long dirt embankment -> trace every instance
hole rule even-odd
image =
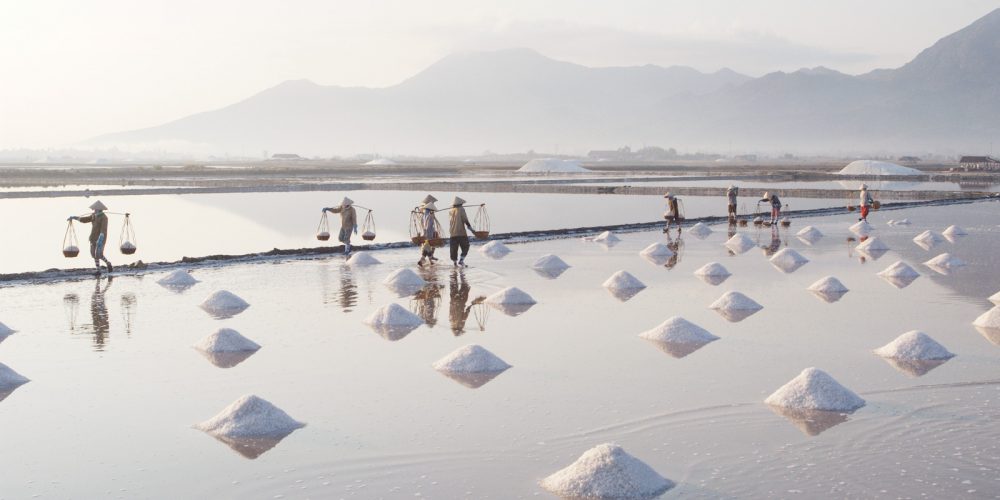
[[[198,257],[185,257],[178,261],[146,263],[140,262],[116,268],[115,275],[136,275],[167,270],[174,268],[187,268],[229,265],[243,263],[270,262],[277,260],[291,260],[317,258],[343,253],[343,245],[294,249],[274,249],[269,251],[237,255],[214,255]],[[516,243],[593,235],[604,231],[631,232],[652,230],[663,226],[662,221],[587,227],[491,234],[489,240]],[[0,274],[0,287],[29,283],[48,282],[86,279],[95,275],[92,267],[71,269],[50,269],[46,271]],[[919,207],[961,204],[1000,199],[1000,194],[974,198],[926,200],[883,203],[881,211],[889,211]],[[835,207],[809,210],[788,211],[782,214],[790,218],[837,215],[849,213],[847,208]],[[411,241],[354,246],[355,250],[372,251],[411,247],[415,246]],[[684,220],[684,225],[688,226],[700,222],[708,224],[717,224],[727,221],[723,215]]]

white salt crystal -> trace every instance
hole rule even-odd
[[[897,261],[884,270],[878,273],[878,275],[884,277],[907,278],[915,278],[920,276],[919,273],[903,261]]]
[[[727,320],[733,322],[741,321],[746,318],[764,308],[752,299],[739,292],[733,291],[729,291],[722,296],[710,305],[709,308],[715,310]]]
[[[797,236],[810,241],[815,241],[822,237],[823,237],[823,233],[819,230],[813,226],[810,225],[803,228],[796,233]]]
[[[868,253],[875,252],[881,252],[888,251],[889,247],[882,240],[877,237],[871,237],[860,243],[856,248],[857,250]]]
[[[1000,306],[996,306],[974,319],[973,325],[981,328],[1000,329]]]
[[[945,360],[954,356],[946,348],[922,331],[914,330],[903,334],[884,346],[873,351],[881,357],[905,360]]]
[[[609,443],[597,446],[585,452],[573,464],[543,479],[540,484],[545,489],[561,498],[619,499],[638,498],[654,498],[674,487],[675,483],[661,476],[646,464],[626,452],[616,444]]]
[[[930,230],[926,230],[913,238],[914,242],[926,250],[942,242],[943,240],[942,236],[935,232]]]
[[[887,223],[888,225],[893,226],[903,226],[910,225],[911,223],[909,219],[905,219],[898,220],[894,220],[890,219]]]
[[[402,268],[395,271],[383,280],[383,284],[392,287],[421,287],[427,284],[427,282],[413,271],[407,268]]]
[[[457,349],[433,364],[434,369],[444,372],[462,373],[502,372],[512,366],[486,349],[478,345],[472,344]]]
[[[727,277],[732,274],[720,263],[716,262],[710,262],[694,271],[694,274],[698,276]]]
[[[374,257],[367,252],[359,252],[351,255],[351,257],[347,260],[347,264],[354,266],[367,266],[376,265],[382,263],[378,259]]]
[[[768,397],[764,402],[770,405],[788,408],[830,411],[851,412],[865,406],[865,401],[857,395],[843,386],[825,372],[816,368],[807,368],[796,377],[784,385]]]
[[[537,270],[556,271],[568,269],[570,266],[559,257],[553,254],[548,254],[539,258],[532,264],[532,268]]]
[[[237,438],[264,438],[283,437],[306,424],[293,420],[287,413],[265,400],[254,395],[247,395],[238,399],[212,418],[195,426],[199,429],[214,436]]]
[[[701,238],[707,237],[709,235],[713,232],[711,228],[707,225],[701,222],[698,222],[689,229],[688,233],[696,237]]]
[[[156,282],[159,284],[167,288],[187,288],[199,282],[188,272],[184,270],[175,270]]]
[[[849,227],[849,229],[856,234],[861,235],[868,235],[874,228],[866,221],[860,221]]]
[[[487,243],[481,247],[479,251],[490,258],[497,259],[502,258],[513,251],[507,246],[499,241],[494,240]]]
[[[960,236],[964,236],[968,235],[967,231],[963,228],[956,225],[952,225],[943,231],[943,235],[953,237]]]
[[[537,303],[530,295],[516,287],[508,287],[485,298],[486,303],[510,316],[516,316],[525,312]]]
[[[741,254],[756,246],[752,239],[741,233],[737,233],[726,242],[725,246],[735,253]]]
[[[29,379],[19,374],[4,364],[0,363],[0,391],[8,392],[19,386],[29,382]]]
[[[832,276],[827,276],[814,283],[806,289],[828,302],[835,302],[849,291],[839,280]]]
[[[397,341],[403,338],[424,323],[423,319],[396,303],[392,303],[381,307],[363,320],[363,323],[371,327],[374,331],[390,341]]]
[[[946,252],[939,255],[925,262],[925,265],[939,272],[942,270],[948,271],[959,267],[966,266],[965,262],[957,258]]]
[[[653,329],[640,333],[640,337],[652,341],[672,343],[680,343],[703,344],[711,342],[719,338],[700,327],[680,317],[675,316],[668,319]]]
[[[602,286],[611,290],[623,290],[642,289],[646,287],[640,280],[626,271],[620,270],[607,279],[602,285]]]
[[[235,330],[227,328],[222,328],[205,337],[192,347],[204,352],[216,353],[225,352],[233,352],[256,351],[260,349],[260,345],[245,337]]]
[[[998,292],[989,297],[989,300],[995,304],[1000,305],[1000,291],[998,291]]]
[[[640,251],[640,255],[644,257],[672,257],[675,253],[666,244],[659,242],[651,244]]]
[[[249,304],[241,298],[230,292],[225,290],[218,290],[211,295],[199,306],[204,310],[214,317],[222,319],[230,317],[238,314],[250,306]]]
[[[810,261],[794,249],[788,248],[783,248],[783,249],[774,254],[769,260],[775,267],[784,272],[789,273],[793,272]]]
[[[621,241],[615,234],[610,231],[605,231],[594,237],[592,241],[600,243],[612,244]]]

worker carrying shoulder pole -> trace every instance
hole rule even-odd
[[[678,227],[678,235],[682,229],[680,223],[682,218],[680,212],[678,199],[673,194],[668,192],[664,196],[667,200],[667,210],[664,215],[666,221],[666,226],[663,231],[665,233],[669,231],[672,224],[676,223]]]
[[[738,190],[739,188],[733,185],[730,185],[727,190],[728,208],[728,218],[730,224],[735,224],[737,216],[737,202]]]
[[[439,238],[436,221],[435,214],[437,210],[434,201],[425,201],[428,200],[437,200],[429,194],[420,208],[421,214],[421,229],[423,233],[424,241],[421,247],[421,256],[417,264],[423,268],[426,259],[427,264],[432,264],[439,259],[434,257],[435,248],[432,243],[432,240]]]
[[[357,234],[357,217],[355,208],[353,206],[354,202],[350,198],[344,197],[340,205],[336,207],[324,207],[323,212],[339,213],[341,218],[341,227],[337,240],[344,244],[344,251],[345,255],[350,255],[352,249],[351,242],[351,234]]]
[[[113,271],[112,265],[104,254],[104,249],[107,241],[108,221],[108,217],[104,212],[108,209],[102,202],[98,200],[89,207],[94,212],[89,215],[81,217],[77,216],[71,216],[66,220],[74,220],[84,223],[88,223],[92,224],[89,240],[90,244],[90,253],[95,262],[95,266],[98,274],[101,272],[100,263],[102,260],[105,264],[109,274]]]
[[[468,218],[464,205],[466,201],[460,197],[456,196],[453,201],[452,207],[449,213],[450,219],[450,256],[454,266],[465,266],[464,258],[469,254],[470,244],[467,229],[472,232],[473,228]],[[459,249],[461,249],[461,254],[459,257]]]
[[[867,218],[870,208],[874,202],[873,199],[868,191],[868,186],[865,184],[861,184],[860,189],[860,216],[859,221],[863,221],[867,222]]]
[[[776,194],[765,192],[764,196],[762,197],[761,202],[770,202],[771,206],[771,224],[777,224],[780,218],[780,214],[782,206],[781,202],[779,198]]]

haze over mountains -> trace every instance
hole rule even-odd
[[[666,147],[763,152],[842,153],[983,153],[994,140],[1000,145],[1000,8],[958,32],[944,38],[900,68],[853,76],[820,67],[790,73],[776,72],[755,79],[725,69],[708,75],[686,67],[644,67],[594,68],[553,60],[526,48],[451,55],[400,84],[385,88],[355,88],[319,85],[303,80],[286,82],[225,108],[189,116],[160,126],[102,136],[91,141],[95,145],[181,149],[213,154],[257,155],[263,150],[323,156],[371,152],[423,155],[526,151],[575,152],[647,143]]]

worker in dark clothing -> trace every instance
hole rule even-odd
[[[90,245],[90,253],[95,262],[95,265],[98,275],[101,271],[100,262],[104,261],[108,274],[113,271],[112,265],[104,254],[104,249],[107,242],[108,218],[105,212],[107,208],[101,201],[97,201],[88,208],[94,210],[92,214],[82,217],[76,216],[72,216],[67,220],[74,220],[84,223],[91,223],[92,227],[89,239]]]

